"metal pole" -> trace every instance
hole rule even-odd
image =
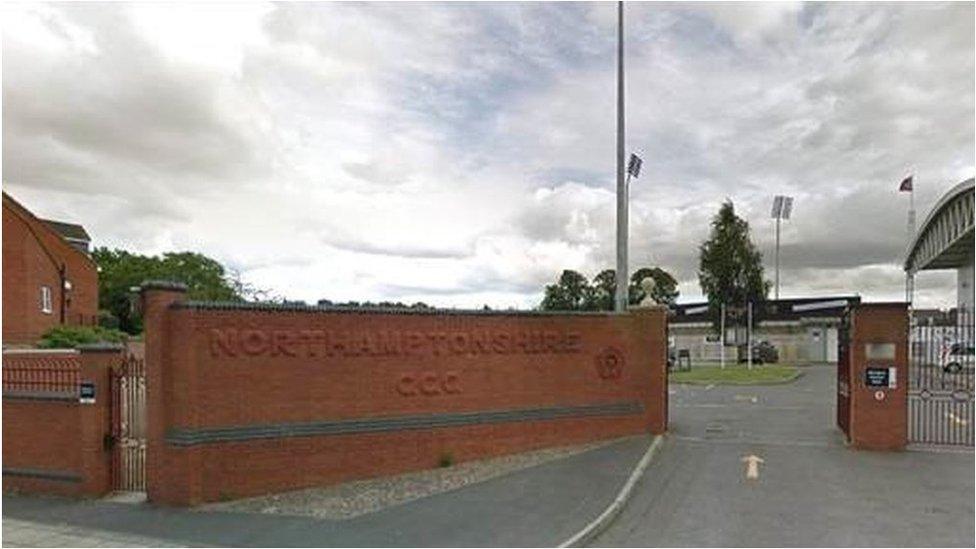
[[[721,332],[720,339],[720,352],[721,368],[724,369],[725,367],[725,306],[724,301],[721,305],[721,313],[720,328]]]
[[[752,303],[750,300],[748,311],[748,317],[745,321],[749,323],[746,326],[746,340],[749,356],[749,369],[752,370]]]
[[[778,302],[780,295],[779,290],[780,286],[779,265],[780,234],[780,216],[776,216],[776,238],[775,261],[775,298]]]
[[[624,62],[623,1],[618,1],[618,47],[617,134],[617,249],[615,311],[620,312],[627,310],[628,300],[628,231],[629,227],[628,210],[628,198],[624,173],[625,169],[624,84]]]

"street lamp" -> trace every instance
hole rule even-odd
[[[792,209],[793,198],[788,196],[780,195],[775,195],[771,215],[776,221],[776,225],[775,272],[775,299],[779,301],[779,259],[780,237],[780,220],[789,220]]]

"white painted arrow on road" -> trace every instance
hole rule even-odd
[[[759,478],[759,464],[764,463],[764,460],[758,456],[754,455],[751,455],[742,457],[742,462],[747,463],[746,472],[746,479],[755,480]]]

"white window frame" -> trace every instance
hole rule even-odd
[[[51,288],[48,286],[41,286],[41,311],[46,314],[53,314],[53,302]]]

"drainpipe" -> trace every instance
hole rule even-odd
[[[66,312],[66,270],[63,262],[58,269],[59,276],[60,298],[60,324],[65,326]]]

